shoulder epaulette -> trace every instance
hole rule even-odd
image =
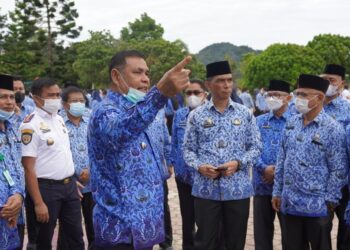
[[[29,123],[35,115],[34,113],[31,114],[25,117],[25,120],[24,118],[23,123]]]

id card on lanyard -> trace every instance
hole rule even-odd
[[[12,178],[7,168],[5,166],[3,173],[3,175],[5,178],[10,187],[14,186],[15,184],[15,183]],[[0,161],[4,161],[5,159],[4,155],[0,153]]]

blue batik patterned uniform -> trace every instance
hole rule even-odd
[[[32,110],[32,113],[35,109],[35,107],[36,107],[33,99],[27,96],[25,96],[25,98],[22,103],[22,105],[27,107],[27,110]]]
[[[282,139],[282,143],[277,162],[273,191],[273,196],[282,198],[281,211],[286,214],[313,217],[320,217],[328,215],[326,202],[337,203],[341,197],[341,189],[347,180],[347,162],[345,135],[344,130],[341,125],[329,116],[322,110],[316,118],[311,123],[306,126],[303,125],[303,119],[302,115],[293,116],[287,123],[285,129]]]
[[[0,209],[5,205],[9,197],[17,193],[22,195],[24,198],[24,174],[23,169],[20,163],[19,158],[20,151],[18,151],[21,142],[18,137],[15,126],[9,122],[5,122],[6,132],[0,130],[0,152],[1,156],[0,163]],[[20,245],[20,241],[18,233],[17,228],[9,228],[5,219],[0,219],[0,250],[7,250],[14,249]],[[14,186],[10,186],[4,175],[4,171],[8,170],[14,182]]]
[[[193,181],[195,170],[187,165],[184,160],[183,155],[183,145],[187,120],[190,110],[188,107],[185,107],[177,110],[174,116],[172,128],[172,147],[171,154],[172,158],[172,163],[174,167],[176,178],[182,182],[191,186],[193,185]]]
[[[325,112],[337,121],[342,125],[344,129],[350,124],[350,102],[349,102],[345,100],[340,96],[339,96],[326,105],[324,107]]]
[[[167,180],[170,176],[168,168],[171,164],[171,146],[170,137],[168,129],[166,125],[165,110],[161,109],[154,120],[146,130],[146,133],[153,136],[151,142],[155,152],[159,155],[160,162],[162,163],[161,174],[163,180]]]
[[[81,120],[78,126],[71,122],[67,116],[66,112],[59,112],[62,117],[68,130],[69,138],[70,142],[70,146],[72,154],[75,171],[75,175],[78,180],[81,173],[84,169],[90,169],[90,165],[89,160],[87,142],[87,132],[89,116],[89,112],[85,112],[84,116],[82,116]],[[91,192],[90,186],[90,182],[86,183],[82,183],[85,187],[81,190],[83,194],[84,193]]]
[[[260,135],[253,116],[249,110],[242,105],[235,103],[230,99],[229,104],[223,113],[217,111],[212,101],[206,103],[192,111],[189,116],[186,131],[184,146],[184,158],[186,163],[191,167],[197,170],[204,164],[209,164],[215,167],[230,161],[237,160],[241,163],[241,169],[230,177],[224,177],[214,180],[202,175],[196,170],[192,191],[193,196],[200,198],[220,201],[244,199],[253,195],[253,188],[249,176],[249,169],[255,162],[260,153],[261,147]]]
[[[263,146],[262,152],[253,168],[253,184],[255,195],[272,195],[272,188],[273,184],[268,184],[263,181],[263,175],[265,170],[267,166],[272,165],[276,165],[277,157],[281,144],[282,133],[286,123],[287,119],[291,116],[288,111],[284,112],[281,117],[276,117],[271,110],[269,113],[264,114],[257,117],[257,125],[259,129]]]
[[[162,95],[157,88],[152,88],[142,101],[135,105],[130,102],[120,94],[109,91],[106,98],[94,109],[89,123],[88,136],[88,146],[91,165],[91,187],[96,205],[94,209],[95,244],[99,246],[111,246],[122,243],[132,243],[136,249],[149,247],[164,241],[163,208],[163,182],[162,175],[164,164],[161,160],[154,137],[147,129],[154,120],[159,110],[166,104],[167,98]]]
[[[350,126],[349,124],[346,128],[346,138],[347,144],[348,160],[350,156]],[[349,200],[346,210],[346,214],[345,212],[344,218],[348,226],[350,227],[350,202]],[[348,177],[348,181],[349,193],[350,191],[350,173],[349,171]]]

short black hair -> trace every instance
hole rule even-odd
[[[86,98],[84,94],[83,90],[75,86],[70,86],[64,89],[63,90],[61,96],[63,102],[67,102],[70,94],[75,93],[81,93],[86,101]]]
[[[69,87],[72,86],[79,88],[79,85],[76,83],[68,81],[69,82],[64,83],[64,86],[62,87],[67,88]]]
[[[135,57],[145,59],[145,56],[140,52],[136,50],[124,50],[126,51],[121,51],[115,54],[110,61],[109,66],[109,76],[111,81],[111,73],[113,69],[118,68],[122,68],[125,66],[126,62],[126,58],[131,57]]]
[[[207,91],[205,85],[203,81],[198,79],[192,79],[191,81],[190,79],[190,84],[195,84],[193,83],[199,84],[201,88],[205,91]]]
[[[32,83],[31,91],[32,95],[41,96],[43,87],[44,88],[48,88],[55,85],[58,85],[57,81],[55,79],[47,77],[43,77],[41,78],[35,79]]]
[[[13,75],[12,78],[13,76],[13,81],[22,81],[23,83],[23,80],[21,76],[17,75]]]

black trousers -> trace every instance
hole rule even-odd
[[[25,225],[23,224],[17,224],[17,228],[19,236],[20,242],[20,246],[14,250],[21,250],[23,249],[24,235],[25,229]]]
[[[66,184],[54,182],[48,180],[38,181],[41,195],[49,211],[49,223],[40,223],[35,219],[35,226],[37,229],[36,244],[37,250],[51,250],[52,246],[51,243],[55,227],[56,227],[57,219],[59,219],[61,225],[66,233],[66,239],[70,248],[76,250],[84,250],[81,210],[80,200],[78,196],[76,183],[72,180]],[[34,207],[31,207],[32,211],[34,211]],[[31,202],[32,206],[33,202]]]
[[[95,247],[95,250],[134,250],[134,248],[132,244],[118,244],[112,247]],[[149,248],[139,249],[142,250],[152,250],[153,248],[151,247]]]
[[[94,249],[94,239],[93,218],[93,208],[95,204],[91,192],[86,192],[88,193],[84,193],[81,202],[82,211],[84,219],[86,235],[88,240],[88,249],[90,250]],[[57,244],[57,250],[69,250],[69,248],[64,231],[63,232],[63,227],[59,226],[59,232]]]
[[[286,250],[299,250],[305,248],[305,242],[311,245],[312,250],[332,250],[331,242],[330,227],[330,222],[331,216],[323,217],[308,217],[288,215],[283,215],[283,220],[284,228],[283,230]]]
[[[185,250],[193,250],[194,248],[195,223],[194,202],[194,198],[191,194],[192,190],[191,186],[180,181],[180,180],[176,179],[176,181],[178,192],[180,205],[180,209],[182,221],[182,249]]]
[[[28,239],[27,250],[35,250],[36,248],[36,242],[38,230],[36,220],[36,216],[33,202],[28,192],[26,192],[25,203],[26,222],[27,232]]]
[[[272,207],[271,201],[272,197],[271,195],[265,195],[263,196],[255,196],[253,201],[254,221],[254,232],[255,250],[273,250],[274,225],[274,221],[276,216],[276,213]],[[281,231],[283,231],[282,217],[279,212],[277,215],[280,223]],[[284,234],[282,232],[282,247],[284,242],[283,238]]]
[[[249,198],[240,200],[224,201],[218,201],[203,199],[195,197],[194,201],[195,209],[195,218],[198,229],[195,238],[195,249],[202,250],[215,250],[220,249],[220,242],[219,234],[220,228],[222,225],[226,249],[229,250],[243,250],[245,245],[250,202]]]
[[[172,230],[171,218],[169,205],[168,204],[168,188],[167,181],[164,181],[163,185],[164,193],[164,199],[163,203],[164,207],[164,216],[165,236],[165,241],[159,244],[159,246],[163,249],[165,249],[172,246],[173,239]]]
[[[342,188],[342,198],[339,205],[335,210],[335,214],[336,214],[339,221],[338,225],[337,242],[337,249],[340,250],[349,250],[350,248],[350,230],[347,226],[345,222],[344,217],[345,212],[349,199],[349,192],[348,185],[347,185]],[[331,226],[330,231],[332,228]],[[333,218],[334,214],[332,217]]]

